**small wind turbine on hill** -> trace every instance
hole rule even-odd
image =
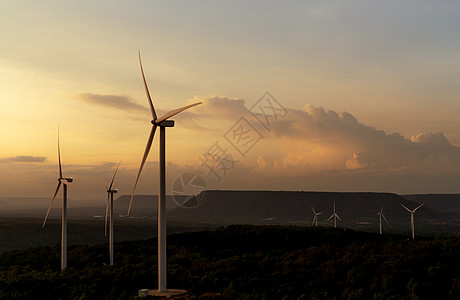
[[[414,218],[414,214],[416,210],[417,210],[424,205],[424,203],[416,207],[415,209],[411,210],[409,209],[401,203],[400,203],[402,207],[406,209],[411,215],[411,225],[412,235],[412,239],[415,239],[415,231]]]
[[[316,212],[312,204],[311,207],[314,214],[313,223],[312,221],[312,226],[318,227],[316,226],[318,226],[317,221],[317,216],[323,213],[321,212]]]
[[[338,218],[341,222],[342,220],[338,215],[336,212],[335,204],[335,200],[334,199],[333,206],[333,214],[326,220],[329,221],[332,217],[334,220],[334,228],[336,228],[337,220]]]
[[[386,218],[383,214],[383,204],[382,204],[380,212],[377,213],[377,214],[379,217],[379,231],[381,235],[382,233],[382,216],[383,218],[388,225],[389,225],[389,223]]]
[[[60,188],[61,184],[63,185],[63,194],[62,213],[61,218],[62,216],[61,227],[61,270],[64,270],[67,266],[67,189],[68,185],[73,182],[73,178],[71,177],[64,178],[62,173],[62,169],[60,152],[59,129],[58,127],[58,153],[59,169],[59,173],[58,184],[53,197],[49,205],[42,227],[44,228],[49,214],[54,201]]]
[[[158,207],[158,288],[158,292],[162,293],[167,291],[167,283],[166,242],[166,178],[165,173],[166,169],[165,146],[166,142],[165,131],[166,127],[174,127],[174,121],[169,119],[175,115],[185,110],[202,103],[200,102],[192,104],[173,110],[158,118],[148,89],[141,62],[140,51],[139,52],[139,61],[145,90],[152,116],[152,126],[145,150],[134,186],[128,210],[128,215],[129,215],[135,191],[140,175],[149,153],[157,127],[160,127],[160,131],[159,158],[160,162],[159,167],[159,184]]]
[[[117,189],[112,189],[113,183],[120,164],[122,163],[120,161],[115,171],[110,184],[109,187],[108,187],[101,183],[102,186],[106,189],[107,193],[106,211],[105,218],[105,236],[107,236],[107,221],[109,218],[109,247],[110,261],[110,265],[113,265],[113,260],[114,254],[113,256],[114,242],[114,236],[113,232],[114,230],[114,226],[113,221],[114,223],[113,210],[113,193],[117,193]]]

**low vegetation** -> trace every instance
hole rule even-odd
[[[274,226],[232,225],[215,230],[174,234],[168,237],[168,287],[188,290],[187,299],[206,299],[210,297],[222,299],[460,299],[460,239],[453,237],[424,238],[414,241],[398,235],[382,235],[341,229]],[[156,239],[117,243],[115,247],[115,266],[104,265],[108,260],[108,245],[75,245],[69,248],[69,268],[63,272],[59,271],[60,247],[36,247],[23,250],[7,251],[0,254],[0,299],[135,299],[138,289],[147,288],[154,289],[156,285]]]

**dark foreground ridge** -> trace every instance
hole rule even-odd
[[[215,230],[175,234],[168,236],[168,286],[172,288],[182,288],[188,291],[187,299],[460,299],[460,241],[454,237],[425,238],[413,241],[399,235],[381,235],[344,229],[279,226],[232,225]],[[0,299],[136,299],[137,291],[143,288],[156,288],[156,239],[139,241],[123,242],[115,244],[115,266],[104,265],[108,260],[108,245],[76,245],[69,248],[69,268],[62,274],[59,270],[59,247],[36,247],[25,250],[0,253]]]

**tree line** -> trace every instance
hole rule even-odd
[[[289,226],[232,225],[214,230],[168,235],[168,287],[186,289],[188,299],[206,299],[210,297],[224,299],[460,299],[460,240],[455,237],[443,237],[425,238],[413,241],[399,235],[381,235],[337,228],[312,228]],[[60,247],[36,247],[23,250],[8,251],[0,254],[0,299],[24,299],[35,298],[58,299],[136,299],[137,291],[143,288],[155,289],[157,284],[156,263],[157,244],[155,239],[115,243],[115,266],[108,265],[108,245],[76,245],[69,248],[69,267],[63,272],[59,271]]]

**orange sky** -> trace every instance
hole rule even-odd
[[[117,162],[122,161],[118,181],[120,192],[127,195],[131,191],[150,128],[150,118],[137,59],[137,50],[141,49],[145,73],[156,108],[162,112],[199,100],[205,103],[176,117],[176,127],[168,131],[169,183],[186,171],[201,174],[211,189],[283,189],[345,191],[386,191],[402,193],[459,193],[456,183],[460,170],[459,90],[457,80],[460,71],[458,26],[459,4],[451,2],[441,6],[428,2],[384,2],[352,1],[346,5],[339,1],[324,2],[294,1],[283,5],[270,1],[219,3],[211,1],[182,2],[104,1],[96,3],[86,1],[70,4],[57,1],[15,1],[0,4],[0,31],[2,38],[0,53],[0,196],[51,197],[57,176],[57,126],[61,128],[61,144],[65,175],[75,177],[74,199],[99,198],[100,189],[96,179],[109,180]],[[233,157],[232,166],[219,180],[200,159],[217,142]],[[258,101],[268,90],[287,112],[272,120],[268,131],[250,112],[261,107]],[[243,155],[228,141],[242,116],[260,139]],[[157,184],[155,164],[158,146],[156,141],[138,189],[139,193],[155,193]]]

